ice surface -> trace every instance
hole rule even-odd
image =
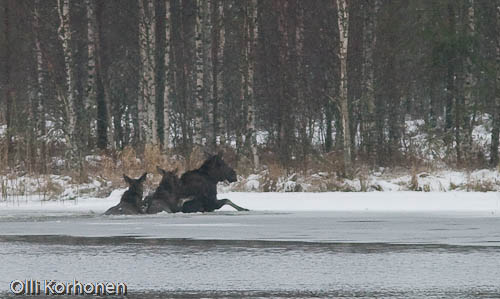
[[[424,213],[380,212],[219,212],[204,214],[166,214],[151,216],[108,217],[99,215],[69,216],[58,215],[8,219],[0,217],[0,297],[6,293],[10,280],[23,278],[92,281],[124,281],[129,285],[130,298],[195,298],[202,297],[247,298],[332,298],[336,297],[389,298],[496,298],[500,292],[500,217],[483,212],[428,212]]]
[[[129,287],[130,298],[191,298],[196,297],[253,298],[349,298],[353,297],[372,298],[494,298],[500,295],[500,197],[494,192],[479,193],[458,192],[278,193],[222,193],[218,198],[229,198],[237,204],[249,208],[250,212],[237,212],[228,207],[213,213],[139,215],[133,216],[102,216],[105,210],[118,203],[125,189],[116,190],[107,198],[77,198],[73,200],[41,201],[39,197],[22,197],[0,202],[0,297],[8,296],[8,285],[11,280],[24,278],[93,281],[125,281]]]
[[[496,192],[458,192],[336,192],[314,193],[272,193],[242,192],[223,193],[218,195],[218,199],[225,198],[231,199],[236,204],[254,211],[480,211],[495,214],[500,213],[500,195]],[[39,197],[33,196],[4,201],[0,201],[0,216],[12,214],[13,212],[20,213],[42,212],[102,213],[119,202],[121,196],[126,189],[119,189],[112,192],[108,198],[78,198],[74,200],[54,201],[41,201]],[[230,206],[224,206],[221,211],[234,211]]]

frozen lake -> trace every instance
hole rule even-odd
[[[109,217],[83,211],[70,213],[63,211],[41,211],[0,212],[0,296],[9,296],[8,285],[12,279],[55,279],[65,281],[75,278],[81,281],[122,281],[128,283],[130,298],[141,298],[147,294],[151,298],[245,297],[300,298],[332,297],[351,298],[391,297],[396,298],[500,298],[500,216],[491,212],[312,212],[269,212],[257,211],[240,213],[224,211],[208,214],[186,214],[143,216],[119,216]]]

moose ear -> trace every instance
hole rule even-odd
[[[144,174],[138,179],[139,183],[142,183],[146,180],[147,176],[147,172],[144,172],[146,173],[142,173]]]
[[[130,185],[132,185],[133,180],[129,177],[127,175],[123,174],[123,177],[126,182]]]
[[[157,165],[157,170],[160,174],[164,175],[166,171],[158,166]]]

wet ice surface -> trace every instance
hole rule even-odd
[[[450,213],[308,212],[279,213],[275,212],[220,212],[209,214],[185,214],[145,216],[103,216],[90,214],[44,213],[18,213],[14,215],[0,212],[0,292],[7,296],[8,283],[14,279],[53,279],[68,281],[75,278],[81,281],[122,281],[128,283],[130,298],[157,298],[240,297],[303,298],[325,297],[464,298],[500,298],[500,216],[489,213]]]

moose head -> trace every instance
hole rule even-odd
[[[162,175],[162,179],[160,183],[160,185],[163,189],[175,192],[180,183],[180,181],[178,177],[178,168],[172,171],[167,171],[157,166],[157,171]]]
[[[236,172],[228,165],[225,162],[222,158],[224,153],[220,152],[215,155],[211,155],[203,164],[200,168],[201,171],[203,171],[209,175],[209,177],[218,182],[227,180],[229,182],[236,182],[237,180]]]
[[[125,181],[126,181],[129,186],[129,190],[132,191],[142,197],[143,193],[143,184],[146,179],[147,175],[147,172],[144,172],[142,176],[137,179],[133,179],[124,174],[123,176]]]

